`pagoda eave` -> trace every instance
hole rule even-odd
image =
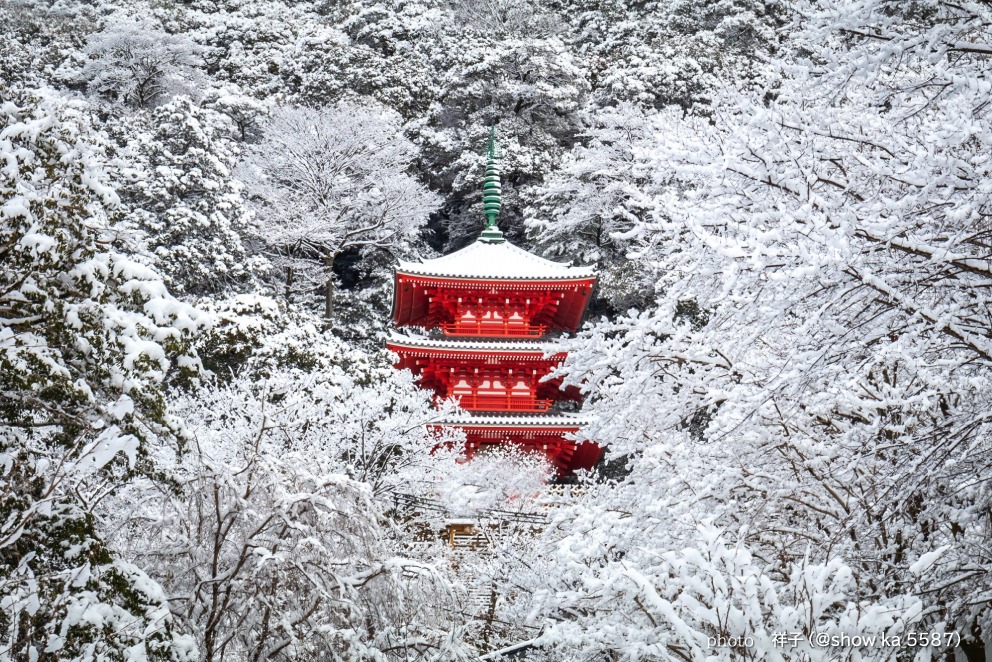
[[[581,427],[590,423],[593,419],[588,416],[579,414],[557,414],[551,415],[501,414],[473,414],[451,415],[431,425],[452,426],[463,428],[531,430],[550,433],[578,431]]]
[[[555,278],[548,277],[542,278],[536,278],[527,276],[494,278],[481,276],[449,276],[438,274],[423,274],[411,271],[396,270],[395,274],[398,282],[425,285],[440,285],[455,287],[471,288],[481,285],[510,289],[545,289],[550,287],[561,289],[578,286],[592,286],[596,280],[596,275],[576,277],[575,276]]]
[[[567,352],[557,352],[549,355],[540,350],[498,349],[450,348],[443,348],[387,341],[386,348],[402,357],[475,360],[479,359],[502,358],[518,361],[547,362],[559,363],[567,357]]]
[[[458,341],[402,340],[395,338],[386,342],[386,348],[397,355],[396,368],[409,370],[420,379],[420,385],[433,391],[437,400],[456,399],[465,410],[479,412],[545,412],[556,402],[562,400],[581,401],[581,392],[573,387],[561,389],[562,379],[549,376],[567,357],[566,351],[547,355],[539,343]]]

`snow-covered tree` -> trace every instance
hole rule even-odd
[[[151,25],[120,21],[93,35],[85,49],[87,60],[78,74],[91,92],[110,99],[144,108],[155,106],[178,94],[195,94],[200,80],[204,49],[185,36],[169,34]]]
[[[608,300],[614,310],[624,312],[632,306],[643,306],[653,295],[654,272],[635,256],[638,245],[628,233],[645,222],[656,212],[655,201],[644,185],[653,175],[656,164],[645,160],[655,140],[653,122],[636,106],[623,104],[598,111],[586,121],[591,125],[582,137],[584,141],[563,158],[561,166],[542,183],[528,189],[527,198],[532,201],[525,211],[525,224],[536,247],[548,254],[580,264],[596,265],[599,275],[598,297]]]
[[[341,24],[351,42],[335,46],[353,53],[349,62],[337,55],[326,69],[327,86],[340,85],[345,71],[371,66],[364,78],[376,87],[364,92],[398,109],[407,121],[406,131],[421,148],[420,177],[446,196],[446,205],[432,222],[435,243],[448,249],[461,246],[478,235],[482,200],[478,190],[484,159],[480,159],[489,125],[497,123],[506,148],[503,166],[503,221],[512,239],[522,238],[521,228],[514,225],[522,206],[517,203],[517,189],[552,170],[564,146],[569,146],[579,124],[578,114],[589,86],[582,61],[555,30],[565,25],[549,3],[526,0],[495,0],[491,2],[451,2],[432,0],[398,3],[385,3],[349,0],[339,10]]]
[[[241,147],[238,143],[241,133],[227,114],[199,106],[188,97],[179,97],[137,116],[119,118],[110,126],[114,135],[123,145],[117,150],[121,200],[128,209],[127,222],[141,233],[145,249],[154,256],[156,266],[169,277],[171,287],[179,293],[200,294],[243,287],[264,276],[268,267],[263,257],[250,255],[247,243],[252,232],[251,213],[246,202],[247,193],[233,172],[242,157]]]
[[[162,590],[139,568],[120,559],[101,537],[93,513],[99,502],[133,476],[156,470],[148,459],[149,445],[171,438],[176,424],[166,409],[164,384],[180,372],[195,373],[199,361],[187,351],[190,337],[204,322],[202,314],[170,297],[158,273],[116,249],[112,215],[118,201],[105,173],[99,140],[83,104],[0,92],[0,226],[0,467],[0,510],[4,513],[0,527],[0,658],[35,661],[52,655],[64,660],[124,659],[130,655],[153,659],[192,659],[191,642],[175,635]]]
[[[523,238],[519,189],[537,182],[554,169],[565,147],[570,146],[579,127],[578,114],[589,86],[581,64],[559,37],[510,37],[497,41],[490,40],[480,29],[443,40],[435,57],[437,70],[443,72],[445,93],[441,103],[435,104],[427,121],[413,125],[414,137],[422,147],[428,181],[447,195],[448,205],[442,222],[448,250],[460,247],[477,236],[481,222],[481,181],[485,161],[482,155],[489,125],[496,125],[503,150],[502,170],[503,196],[502,227],[514,241]]]
[[[276,110],[264,130],[264,140],[257,148],[244,176],[259,200],[258,231],[271,248],[272,258],[284,276],[283,285],[288,299],[294,292],[321,284],[324,291],[324,317],[328,324],[333,317],[334,262],[345,250],[373,250],[402,251],[412,241],[437,205],[437,198],[419,183],[409,170],[417,152],[413,144],[402,135],[396,116],[384,109],[352,104],[342,104],[318,110],[291,106]]]
[[[594,327],[572,347],[571,359],[601,415],[587,433],[610,444],[634,466],[612,507],[647,525],[669,510],[641,549],[691,546],[688,532],[708,518],[763,561],[771,578],[783,578],[804,557],[815,565],[846,564],[856,578],[844,598],[866,611],[911,596],[920,599],[924,618],[917,627],[959,632],[970,647],[989,636],[988,561],[977,549],[988,528],[989,493],[983,480],[992,451],[987,420],[989,363],[987,302],[990,88],[983,81],[990,39],[987,6],[837,2],[799,5],[774,95],[726,87],[706,120],[662,112],[635,158],[641,214],[613,233],[655,273],[655,305]],[[655,560],[633,556],[627,537],[613,539],[629,570],[655,573]],[[630,495],[643,492],[658,497],[632,509]],[[593,632],[599,621],[579,619]],[[626,609],[641,610],[632,594]]]
[[[227,86],[211,92],[204,101],[204,105],[228,117],[235,126],[235,136],[243,142],[257,142],[261,137],[261,126],[268,113],[267,105],[244,93],[238,89]]]
[[[222,87],[234,85],[245,93],[260,99],[292,93],[292,88],[287,79],[287,72],[294,68],[296,59],[306,55],[299,47],[303,36],[322,29],[325,20],[313,12],[310,3],[284,2],[280,0],[268,0],[249,4],[227,4],[216,10],[206,10],[199,6],[176,7],[166,13],[172,30],[186,34],[191,40],[207,49],[203,53],[207,74]]]
[[[80,54],[85,45],[85,37],[96,28],[90,17],[81,12],[72,14],[59,11],[49,11],[35,4],[21,3],[5,3],[0,9],[0,25],[4,25],[5,45],[0,52],[0,69],[3,73],[4,83],[9,86],[23,85],[34,88],[43,85],[51,79],[53,71],[58,71],[66,61]]]
[[[531,0],[481,0],[474,2],[467,0],[456,0],[450,3],[456,21],[499,37],[513,36],[546,37],[562,32],[564,25],[551,10],[548,3]]]
[[[692,536],[657,547],[657,531],[670,529],[659,507],[659,518],[645,517],[644,503],[628,502],[624,511],[602,491],[606,504],[587,498],[585,508],[567,510],[559,516],[571,535],[556,541],[554,554],[534,554],[534,565],[521,572],[524,588],[508,611],[540,633],[533,640],[537,659],[708,661],[754,660],[827,662],[831,660],[893,660],[898,647],[871,644],[859,648],[856,658],[846,646],[825,644],[818,637],[860,636],[881,643],[883,635],[892,640],[914,630],[923,610],[919,600],[905,595],[871,604],[858,599],[858,576],[839,559],[818,565],[803,557],[783,567],[754,553],[739,540],[731,545],[715,526],[704,522]]]
[[[367,35],[361,25],[361,17],[347,24],[347,32],[340,27],[327,27],[302,33],[294,46],[292,55],[280,70],[281,81],[303,103],[316,106],[337,103],[343,100],[361,103],[363,99],[374,99],[406,118],[416,117],[426,111],[435,99],[438,89],[431,62],[424,54],[409,48],[397,52],[392,44],[380,42],[381,31],[373,31]],[[410,30],[409,25],[395,25],[413,17],[408,16],[398,17],[393,14],[390,25],[403,31]],[[412,19],[419,23],[430,23],[430,17],[420,15]],[[391,30],[383,30],[394,42],[398,36]],[[415,5],[411,2],[405,9],[404,15]]]
[[[354,363],[347,372],[334,364],[313,374],[294,368],[281,370],[261,381],[252,373],[187,397],[176,412],[189,422],[188,453],[173,459],[177,484],[139,483],[108,505],[124,554],[160,580],[169,592],[176,617],[197,640],[206,660],[237,659],[280,660],[307,659],[459,659],[463,652],[458,623],[449,613],[455,595],[444,570],[402,555],[401,545],[381,515],[391,487],[418,491],[435,446],[454,440],[430,433],[424,425],[437,415],[425,394],[413,388],[408,375],[385,367],[365,373]],[[349,363],[349,357],[338,355],[337,363]]]
[[[593,84],[593,96],[598,106],[607,107],[621,100],[659,109],[670,105],[705,114],[720,85],[732,81],[742,86],[763,86],[769,73],[764,65],[776,49],[780,36],[778,29],[785,21],[786,3],[776,0],[667,0],[652,2],[631,2],[623,0],[567,0],[561,10],[562,19],[570,24],[567,36],[576,49],[588,59],[589,77]]]

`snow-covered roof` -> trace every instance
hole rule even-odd
[[[538,352],[543,353],[551,349],[547,342],[535,341],[458,340],[433,339],[423,336],[394,334],[390,336],[387,342],[400,345],[455,350],[517,351],[522,352]]]
[[[589,423],[593,420],[590,415],[576,414],[476,414],[466,412],[450,416],[439,422],[443,424],[460,425],[486,425],[501,426],[506,425],[511,426],[515,425],[524,426],[536,425],[541,426],[581,426]]]
[[[551,261],[532,254],[508,242],[496,243],[477,241],[470,245],[440,258],[418,262],[401,261],[397,271],[418,275],[463,278],[523,280],[550,280],[589,278],[595,277],[594,269],[585,267],[572,267],[566,264]]]

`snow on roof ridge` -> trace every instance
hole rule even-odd
[[[466,412],[459,415],[453,415],[445,418],[438,423],[454,425],[526,425],[530,424],[549,425],[573,425],[580,426],[592,422],[593,416],[586,414],[570,414],[566,413],[556,414],[474,414]]]
[[[574,267],[569,264],[552,261],[529,252],[509,242],[491,243],[476,241],[468,246],[445,256],[420,262],[400,261],[398,270],[415,274],[471,278],[540,279],[586,278],[596,276],[592,267]]]
[[[550,343],[536,340],[471,340],[436,339],[425,336],[407,335],[392,333],[387,341],[400,344],[415,345],[448,349],[463,349],[467,350],[476,349],[491,349],[509,351],[546,351]]]

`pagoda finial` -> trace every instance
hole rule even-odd
[[[486,220],[484,229],[479,240],[488,243],[503,243],[505,240],[497,225],[497,217],[501,210],[501,186],[498,160],[502,157],[501,150],[495,136],[495,126],[491,126],[489,139],[487,145],[487,162],[486,173],[483,188],[483,204]]]

